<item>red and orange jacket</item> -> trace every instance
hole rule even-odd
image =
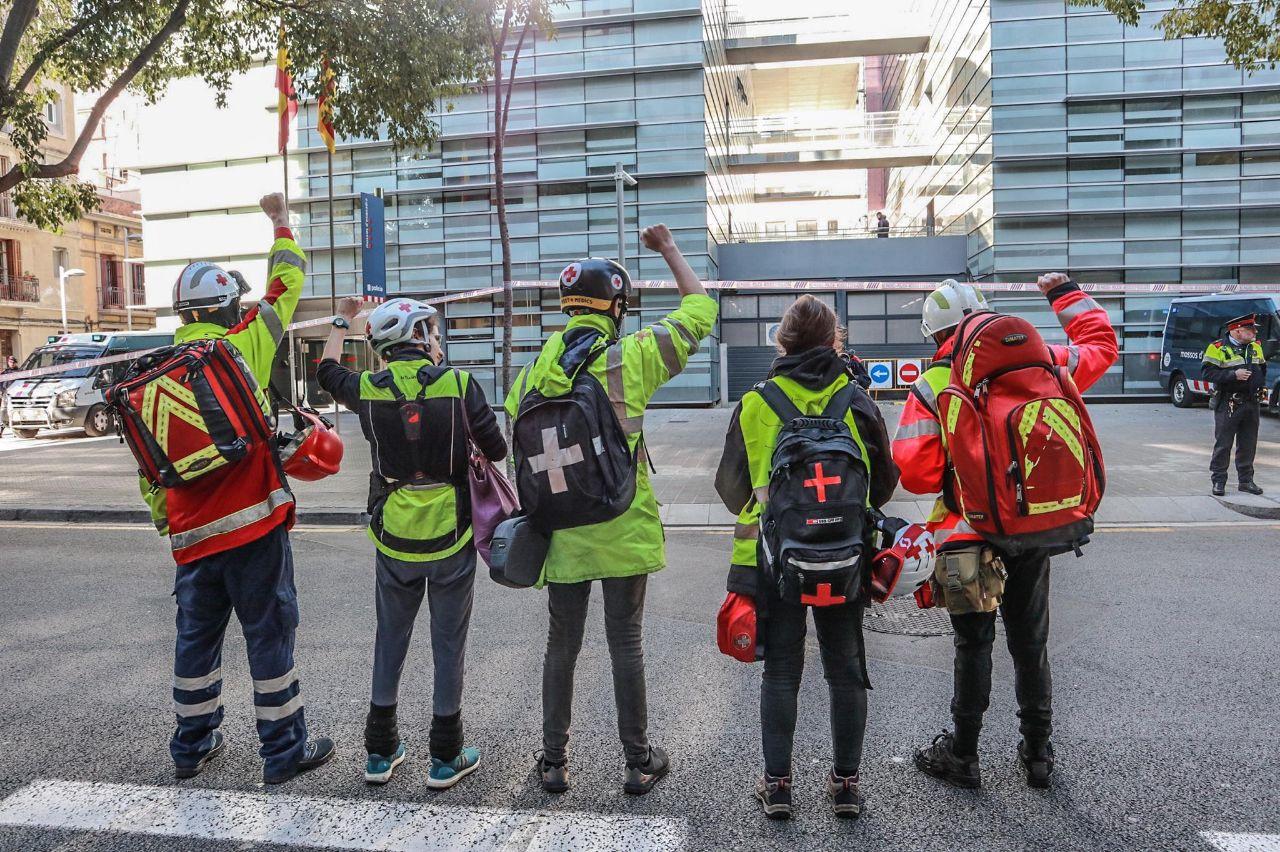
[[[174,560],[181,565],[252,542],[283,523],[293,526],[294,500],[272,446],[259,444],[241,461],[174,489],[153,490],[142,480],[142,489],[158,531],[169,536]],[[266,295],[230,330],[211,323],[188,323],[175,332],[175,344],[223,337],[238,350],[257,381],[256,398],[270,416],[270,405],[266,392],[276,351],[298,304],[305,277],[306,257],[288,228],[277,228],[268,261],[270,282]]]
[[[942,437],[942,425],[937,412],[937,394],[949,384],[951,356],[955,338],[951,337],[940,346],[929,369],[914,383],[909,393],[893,443],[893,457],[901,472],[901,483],[908,491],[918,494],[942,494],[949,464]],[[1047,297],[1070,342],[1068,346],[1049,345],[1055,364],[1069,368],[1076,385],[1083,392],[1097,382],[1117,360],[1118,342],[1106,311],[1071,281],[1052,290]],[[939,497],[926,525],[940,548],[948,544],[952,547],[982,539],[959,514],[950,510],[943,498]]]

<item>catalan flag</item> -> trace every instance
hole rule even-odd
[[[322,87],[318,102],[318,117],[317,128],[330,154],[335,153],[335,141],[332,117],[332,108],[331,99],[334,93],[335,75],[330,66],[327,58],[323,62],[322,79]]]
[[[298,108],[295,88],[288,70],[289,61],[285,40],[285,29],[282,23],[279,30],[277,58],[276,87],[278,91],[278,151],[285,155],[288,145],[292,123]]]

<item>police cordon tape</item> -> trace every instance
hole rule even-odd
[[[763,281],[718,280],[702,282],[707,289],[761,292],[835,292],[932,291],[939,282],[899,281]],[[1079,287],[1087,293],[1126,295],[1143,294],[1193,294],[1271,292],[1277,289],[1276,285],[1261,284],[1257,285],[1169,284],[1152,283],[1134,284],[1103,283],[1081,283]],[[164,347],[150,349],[3,374],[4,383],[46,376],[86,368],[133,360]],[[478,298],[503,292],[503,286],[495,285],[463,292],[447,294],[421,299],[428,304],[436,305]],[[1029,282],[1004,282],[998,283],[972,282],[986,292],[1037,292],[1039,285]],[[290,332],[332,324],[334,316],[330,315],[292,323],[284,330]],[[512,280],[512,290],[549,289],[558,287],[558,281]],[[633,289],[675,290],[674,282],[666,280],[633,280]],[[358,318],[368,316],[368,310],[358,313]]]

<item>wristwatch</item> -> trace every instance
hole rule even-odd
[[[333,326],[336,328],[350,330],[350,322],[345,317],[339,316],[335,316],[331,321]]]

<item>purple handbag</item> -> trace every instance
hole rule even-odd
[[[489,565],[492,539],[497,526],[518,512],[519,503],[516,491],[497,465],[485,457],[474,443],[464,401],[462,407],[468,454],[468,474],[474,546],[485,563]],[[460,378],[455,370],[455,380],[459,380],[459,390],[461,390]]]

